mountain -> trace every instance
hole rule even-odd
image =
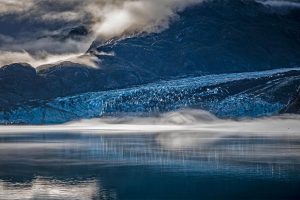
[[[97,99],[102,95],[115,94],[124,90],[126,95],[114,105],[116,112],[134,112],[141,107],[141,112],[147,112],[152,110],[165,111],[188,106],[198,106],[203,109],[207,109],[221,116],[259,116],[271,113],[278,112],[287,105],[292,96],[296,94],[299,83],[298,69],[294,70],[287,69],[300,67],[300,17],[299,6],[273,6],[265,1],[241,0],[213,0],[197,5],[180,12],[178,17],[173,19],[169,28],[151,33],[138,33],[108,40],[96,39],[83,57],[87,58],[95,56],[99,59],[98,67],[93,68],[86,65],[73,62],[63,62],[46,65],[35,68],[25,63],[17,63],[5,66],[0,68],[0,117],[5,124],[9,119],[13,122],[24,120],[23,114],[15,114],[21,111],[29,109],[28,113],[39,116],[34,110],[39,109],[38,113],[43,112],[43,108],[58,102],[64,102],[71,117],[63,117],[56,122],[60,122],[85,117],[98,116],[100,107],[96,107],[94,111],[87,109],[93,114],[83,114],[78,117],[78,106],[86,102],[81,99]],[[237,114],[233,106],[243,100],[242,94],[246,94],[245,101],[251,102],[253,98],[261,97],[272,108],[248,114]],[[232,76],[243,76],[240,80],[227,80],[219,86],[213,81],[207,81],[211,84],[204,87],[192,84],[194,79],[205,81],[211,75],[227,78],[228,74]],[[181,90],[173,88],[167,104],[157,101],[147,103],[147,99],[153,99],[156,94],[160,99],[170,94],[163,84],[172,84],[177,85],[192,80],[191,84]],[[88,29],[84,25],[66,30],[61,39],[83,37],[89,33]],[[259,76],[265,70],[275,70],[280,68],[285,72],[264,77],[254,78],[245,77],[250,72]],[[201,99],[194,102],[188,99],[207,88],[211,97],[205,100]],[[138,94],[146,97],[143,101],[138,101],[138,106],[134,105],[126,107],[128,101],[133,101]],[[231,113],[217,111],[215,105],[220,109],[222,105],[229,109]],[[55,122],[55,118],[50,120],[46,118],[39,123]],[[151,84],[158,84],[149,91],[144,88]],[[131,96],[132,91],[145,91]],[[295,101],[291,100],[289,105],[293,107]],[[212,104],[205,102],[215,102],[215,98],[218,103]],[[36,122],[28,119],[26,123]],[[183,102],[179,94],[184,95]],[[51,107],[51,112],[58,107]],[[189,87],[198,89],[191,91]],[[178,100],[180,104],[173,104]],[[216,92],[216,96],[213,95],[212,91]],[[230,98],[232,103],[227,104]],[[76,102],[70,105],[71,100]]]
[[[148,79],[149,75],[153,79],[157,79],[169,77],[200,74],[225,73],[268,70],[277,68],[296,67],[300,66],[300,15],[299,8],[284,11],[275,9],[254,1],[232,0],[217,0],[206,2],[188,9],[181,13],[179,18],[174,21],[170,28],[162,32],[147,34],[143,34],[102,44],[98,42],[94,42],[90,49],[99,52],[114,53],[115,56],[99,57],[102,61],[101,66],[107,68],[124,68],[132,69],[140,79]]]

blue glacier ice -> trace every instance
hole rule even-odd
[[[204,109],[222,118],[258,117],[271,115],[280,111],[285,105],[289,99],[289,95],[282,95],[282,89],[286,94],[293,93],[300,81],[300,68],[294,68],[292,69],[282,69],[266,71],[224,74],[185,78],[174,80],[158,82],[130,88],[88,93],[66,97],[62,97],[49,101],[39,101],[19,106],[17,109],[7,112],[0,112],[1,123],[27,123],[31,124],[60,123],[85,118],[92,118],[105,116],[136,115],[146,115],[176,110],[186,108]]]

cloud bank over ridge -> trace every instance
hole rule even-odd
[[[67,0],[63,1],[55,0],[29,0],[25,1],[13,0],[2,0],[0,3],[0,28],[0,48],[0,66],[14,62],[28,62],[36,67],[41,64],[47,64],[53,61],[57,61],[63,58],[76,56],[84,53],[96,38],[102,41],[117,37],[121,37],[144,32],[157,32],[167,28],[172,21],[178,17],[177,13],[189,6],[202,2],[204,0],[188,0],[184,1],[180,0],[87,0],[83,1],[77,0]],[[83,32],[76,29],[79,26],[84,26],[88,32]]]

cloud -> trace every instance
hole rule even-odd
[[[117,37],[123,37],[144,32],[148,33],[160,31],[166,29],[175,18],[178,17],[177,13],[189,6],[202,2],[204,0],[98,0],[87,0],[83,1],[75,0],[28,0],[24,1],[14,0],[0,0],[0,26],[6,27],[6,29],[0,29],[0,50],[2,55],[0,57],[0,64],[11,62],[30,62],[36,64],[45,59],[32,62],[32,58],[41,52],[53,55],[57,58],[72,54],[83,54],[89,47],[96,38],[103,41]],[[79,25],[83,25],[89,29],[89,34],[81,38],[67,38],[62,39],[61,35],[65,36],[71,28]]]
[[[75,54],[49,54],[45,52],[41,53],[38,55],[33,56],[27,52],[26,51],[20,52],[16,52],[0,51],[0,66],[4,66],[13,63],[27,63],[33,66],[33,67],[37,67],[43,65],[61,62],[62,61],[70,61],[76,63],[82,64],[87,66],[96,68],[97,66],[96,64],[98,61],[97,57],[89,55]]]
[[[11,51],[23,51],[23,50],[34,53],[42,51],[52,53],[58,54],[69,53],[81,53],[85,52],[88,48],[92,40],[77,40],[70,39],[64,40],[64,41],[51,38],[47,37],[49,38],[44,38],[38,39],[34,41],[27,40],[23,41],[21,43],[17,43],[11,42],[6,44],[10,46],[6,47]]]
[[[177,12],[182,10],[188,6],[202,2],[203,0],[131,0],[88,0],[84,1],[72,0],[66,0],[62,2],[57,0],[28,0],[26,2],[26,6],[22,6],[24,3],[14,0],[5,0],[0,3],[1,7],[0,13],[17,13],[24,12],[18,17],[27,18],[34,21],[61,21],[70,22],[74,21],[87,23],[92,26],[96,36],[98,35],[108,37],[112,37],[119,36],[126,32],[137,32],[142,31],[151,32],[157,30],[157,28],[166,28],[169,24],[171,19],[177,15]]]
[[[172,20],[177,16],[177,12],[182,10],[188,6],[198,3],[202,2],[204,0],[188,0],[184,1],[180,0],[141,0],[135,1],[131,0],[119,1],[109,1],[100,0],[92,2],[86,5],[85,10],[89,13],[93,13],[93,18],[95,22],[93,25],[93,30],[96,36],[106,39],[109,38],[118,37],[124,34],[132,34],[140,32],[155,32],[167,28]],[[101,7],[99,5],[105,5]]]
[[[8,14],[17,12],[26,11],[33,6],[33,1],[29,0],[30,1],[11,0],[1,0],[0,5],[0,14]]]
[[[158,137],[158,139],[165,139],[165,136],[170,136],[165,142],[173,143],[172,139],[179,138],[180,146],[188,146],[197,145],[198,140],[184,140],[185,135],[181,135],[183,131],[198,134],[204,140],[209,138],[211,139],[222,138],[228,136],[241,136],[246,137],[263,136],[276,137],[297,136],[294,134],[299,134],[300,123],[299,123],[300,115],[284,115],[253,119],[239,119],[241,120],[220,119],[207,111],[186,109],[147,117],[109,117],[105,118],[89,119],[71,122],[60,125],[32,126],[0,126],[0,132],[5,134],[10,132],[17,133],[24,133],[28,132],[32,133],[37,132],[71,132],[108,134],[121,133],[127,134],[142,133],[147,133],[151,134],[159,132],[163,134],[162,137]],[[178,130],[178,134],[173,132]]]
[[[280,0],[258,0],[256,1],[264,5],[274,7],[278,7],[295,8],[300,8],[300,2],[292,1],[284,0],[286,1]]]

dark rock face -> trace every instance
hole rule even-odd
[[[54,96],[63,96],[85,92],[111,89],[120,88],[136,84],[140,84],[141,82],[138,77],[132,69],[126,69],[125,67],[111,66],[108,68],[93,68],[80,64],[69,62],[63,62],[59,64],[48,65],[37,69],[37,74],[42,78],[45,83],[46,90],[53,91]]]
[[[77,93],[84,92],[87,90],[91,89],[93,81],[91,70],[86,66],[78,64],[68,62],[64,62],[56,65],[49,66],[44,69],[38,70],[38,75],[42,78],[43,82],[43,89],[48,92],[45,95],[49,97],[49,98],[59,96],[63,96],[72,94]]]
[[[45,69],[38,71],[29,65],[19,63],[5,66],[0,69],[0,94],[1,110],[9,109],[15,105],[28,101],[38,99],[48,99],[56,97],[79,93],[91,89],[92,81],[91,74],[86,66],[70,63],[62,63],[58,65],[49,66]]]
[[[287,105],[281,112],[282,113],[283,113],[300,114],[300,87],[299,87],[296,93],[292,97]]]
[[[105,59],[103,59],[102,65],[123,65],[150,73],[157,78],[162,78],[178,76],[183,76],[188,74],[217,73],[224,73],[254,71],[265,70],[277,68],[292,67],[300,66],[300,28],[300,14],[299,9],[290,10],[285,12],[279,12],[269,7],[264,6],[254,1],[232,0],[216,0],[209,1],[189,9],[180,14],[180,18],[173,23],[170,28],[160,33],[147,34],[123,40],[100,45],[95,42],[90,49],[96,49],[100,52],[114,52],[116,56]]]
[[[87,92],[112,89],[120,88],[141,83],[141,82],[137,74],[130,69],[126,69],[119,67],[110,67],[109,69],[101,68],[97,69],[88,67],[88,66],[70,62],[62,62],[62,63],[44,66],[42,66],[36,69],[27,64],[18,63],[5,66],[0,69],[0,110],[8,110],[17,105],[26,102],[34,100],[44,100]]]
[[[89,31],[88,30],[85,26],[81,25],[76,27],[75,27],[70,30],[68,34],[71,38],[72,37],[84,36],[88,35]]]
[[[32,77],[36,75],[36,71],[33,67],[28,64],[24,63],[14,63],[16,64],[12,64],[4,66],[0,68],[0,77],[4,79],[9,78],[20,78],[24,77],[25,78]]]
[[[37,92],[37,83],[39,82],[37,78],[35,69],[27,64],[11,64],[0,68],[0,98],[1,108],[5,107],[9,105],[12,105],[25,99],[31,99],[35,97],[35,92]]]

